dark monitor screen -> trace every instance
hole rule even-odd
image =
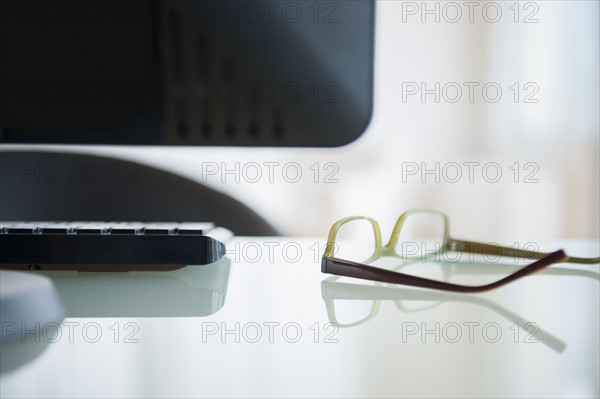
[[[133,144],[158,145],[314,146],[327,147],[346,144],[360,136],[370,122],[373,100],[374,2],[358,0],[336,1],[206,1],[198,0],[166,1],[130,0],[124,1],[94,0],[82,2],[45,0],[39,1],[1,0],[0,5],[0,143]]]

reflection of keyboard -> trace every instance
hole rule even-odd
[[[217,227],[213,223],[119,222],[0,222],[0,264],[2,268],[42,270],[120,271],[135,270],[170,270],[189,265],[201,265],[215,262],[225,256],[225,242],[232,237],[231,231]]]

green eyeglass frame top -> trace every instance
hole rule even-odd
[[[373,229],[375,238],[375,250],[372,256],[366,262],[372,261],[384,256],[401,256],[396,252],[395,247],[398,241],[402,227],[408,217],[414,214],[421,213],[436,214],[442,217],[444,221],[444,242],[448,242],[448,218],[446,214],[436,210],[415,209],[406,212],[401,215],[396,222],[389,241],[385,246],[382,246],[382,236],[378,222],[372,218],[364,216],[353,216],[344,218],[335,223],[330,230],[324,255],[331,258],[335,252],[335,239],[339,229],[343,225],[349,222],[359,220],[367,220],[371,225]]]
[[[453,238],[449,236],[449,219],[447,215],[440,211],[432,209],[414,209],[405,212],[399,217],[393,229],[389,242],[384,246],[382,246],[382,237],[379,225],[377,221],[370,217],[362,216],[353,216],[344,218],[335,223],[331,228],[328,237],[326,248],[323,256],[330,257],[334,257],[335,247],[335,238],[340,227],[346,223],[358,220],[367,220],[372,225],[375,238],[375,251],[369,261],[372,261],[384,256],[401,256],[395,250],[400,234],[402,227],[409,216],[421,213],[436,214],[443,218],[444,222],[444,244],[439,252],[444,251],[469,252],[475,254],[493,255],[505,257],[513,257],[531,259],[540,259],[549,254],[549,253],[540,252],[502,246],[458,239]],[[572,257],[568,256],[563,262],[582,264],[595,264],[600,263],[600,257],[592,258]]]
[[[600,258],[591,258],[569,257],[561,250],[550,253],[546,253],[477,242],[454,239],[449,236],[449,220],[447,215],[437,210],[421,209],[414,209],[403,213],[398,219],[387,244],[382,246],[382,237],[378,222],[367,216],[354,216],[341,219],[331,227],[322,259],[322,272],[337,275],[397,284],[459,292],[477,292],[486,291],[503,285],[555,263],[564,262],[583,264],[593,264],[600,263]],[[423,278],[366,265],[384,256],[400,257],[395,248],[398,242],[402,227],[409,216],[420,213],[437,214],[444,219],[444,240],[443,244],[438,252],[449,251],[488,255],[492,253],[504,257],[516,257],[530,259],[537,259],[537,261],[496,282],[482,286],[466,286]],[[365,220],[369,222],[373,229],[375,241],[375,249],[373,255],[362,263],[335,258],[335,241],[338,231],[342,225],[355,220]]]

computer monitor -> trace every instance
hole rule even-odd
[[[332,147],[349,143],[361,135],[371,119],[373,98],[374,2],[362,0],[311,1],[259,0],[254,1],[148,0],[33,1],[2,0],[0,6],[0,143],[132,144],[151,145],[286,146]]]

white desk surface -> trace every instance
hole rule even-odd
[[[55,274],[53,278],[65,300],[69,315],[60,329],[60,338],[51,338],[40,328],[41,343],[52,341],[36,359],[0,376],[1,397],[347,397],[600,397],[599,267],[563,264],[485,294],[446,294],[435,291],[369,283],[348,279],[333,280],[319,271],[324,239],[238,238],[229,245],[229,262],[171,274],[157,275]],[[560,242],[571,255],[598,256],[598,242]],[[490,268],[501,265],[465,265],[467,274],[488,274]],[[329,323],[332,317],[351,326],[337,327]],[[558,249],[555,243],[544,250]]]

